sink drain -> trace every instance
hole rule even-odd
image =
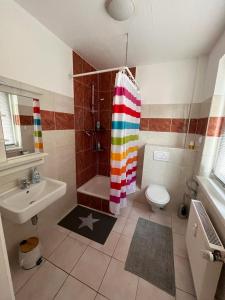
[[[36,215],[32,217],[31,220],[31,221],[33,225],[37,225],[38,221],[38,216]]]

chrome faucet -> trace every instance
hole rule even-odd
[[[20,181],[20,185],[21,189],[29,189],[30,185],[30,181],[26,178],[24,178]]]

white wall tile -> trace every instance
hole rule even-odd
[[[55,111],[54,110],[54,97],[53,93],[46,91],[44,91],[40,96],[39,98],[40,102],[40,106],[41,110]]]
[[[190,104],[174,104],[170,103],[172,104],[143,104],[141,110],[141,117],[144,118],[188,118],[189,114],[190,106]]]
[[[193,103],[191,104],[190,113],[190,118],[194,119],[198,119],[200,115],[200,113],[201,103]]]
[[[200,114],[200,118],[205,118],[209,116],[211,106],[212,100],[212,98],[210,98],[201,103]]]
[[[147,143],[149,144],[156,145],[166,146],[173,147],[179,147],[183,148],[184,146],[185,138],[185,134],[183,133],[163,132],[144,131],[140,131],[139,138],[139,147],[141,147]]]
[[[51,131],[43,131],[43,135],[44,151],[48,153],[44,164],[38,167],[41,175],[61,180],[67,183],[67,189],[66,194],[53,204],[47,208],[38,215],[39,219],[38,223],[38,227],[42,229],[56,224],[59,220],[75,206],[76,202],[76,185],[75,162],[75,134],[74,130],[53,130]],[[18,244],[21,240],[29,237],[30,236],[40,236],[40,232],[37,232],[37,227],[33,226],[30,221],[20,225],[19,226],[3,219],[3,224],[6,238],[7,248],[11,265],[14,266],[18,264],[17,252],[18,250]],[[57,111],[70,112],[73,107],[71,98],[58,95],[56,97],[50,92],[41,90],[42,94],[39,98],[42,109],[55,111],[55,99],[57,99]],[[29,169],[22,172],[18,172],[1,178],[0,192],[5,191],[19,184],[19,179],[30,175],[30,171]],[[64,100],[60,104],[60,99]],[[62,108],[65,104],[65,109]]]
[[[221,117],[225,116],[225,96],[218,95],[214,95],[212,99],[211,107],[210,112],[210,117]]]
[[[58,112],[70,113],[70,114],[74,112],[74,99],[71,97],[69,97],[54,93],[54,103],[55,111]]]
[[[193,176],[194,167],[196,158],[196,152],[190,150],[178,148],[173,148],[151,145],[146,145],[145,148],[143,168],[142,179],[141,185],[142,189],[146,188],[150,183],[161,184],[165,186],[168,190],[171,196],[171,203],[175,206],[182,201],[183,196],[186,186],[186,181]],[[153,152],[157,150],[166,151],[170,153],[170,158],[168,162],[161,161],[157,161],[153,159]]]

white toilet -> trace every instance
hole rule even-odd
[[[163,208],[168,204],[170,200],[170,196],[165,186],[157,184],[150,184],[147,188],[145,192],[145,195],[147,200],[152,207],[153,211],[156,208]]]

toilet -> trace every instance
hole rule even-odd
[[[157,184],[150,184],[147,188],[145,192],[146,200],[147,198],[148,203],[152,206],[153,210],[158,208],[162,209],[163,208],[168,204],[170,200],[170,196],[165,186]]]

